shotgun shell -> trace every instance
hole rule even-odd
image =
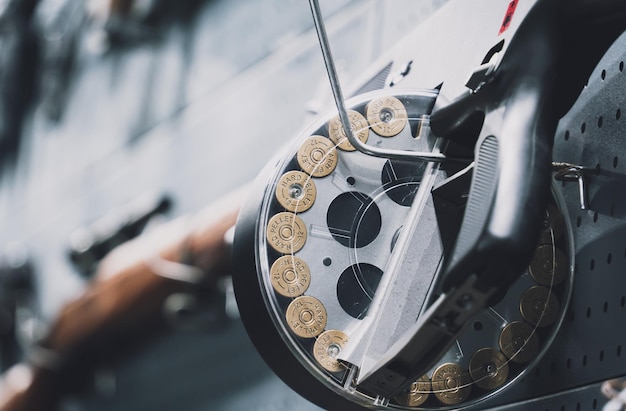
[[[314,356],[318,363],[325,369],[331,372],[337,372],[344,371],[347,367],[337,360],[337,357],[348,342],[348,336],[340,330],[329,330],[322,333],[316,340],[313,349]]]
[[[303,260],[293,255],[286,255],[277,259],[273,264],[270,270],[270,276],[272,285],[276,292],[287,297],[296,297],[303,294],[308,288],[311,280],[309,267]]]
[[[519,321],[508,323],[502,330],[499,339],[500,349],[504,355],[512,361],[518,363],[525,363],[534,358],[538,351],[539,347],[539,340],[533,327],[526,323]]]
[[[401,132],[407,124],[408,118],[407,112],[404,106],[400,100],[392,96],[376,98],[368,103],[366,113],[368,122],[372,130],[377,134],[384,137],[391,137],[395,136]]]
[[[298,336],[304,338],[312,338],[318,336],[323,332],[327,322],[327,313],[325,308],[321,302],[315,298],[310,296],[300,296],[293,300],[289,305],[286,312],[286,320],[291,330]]]
[[[279,203],[287,210],[293,212],[302,212],[306,211],[312,207],[317,195],[316,187],[311,177],[306,173],[299,171],[289,171],[281,176],[277,184],[275,195]]]
[[[411,385],[410,390],[406,393],[401,394],[395,397],[395,400],[402,405],[409,406],[418,406],[423,404],[427,400],[432,389],[432,385],[429,376],[425,375],[421,377]]]
[[[352,144],[348,140],[346,134],[342,126],[339,116],[335,116],[329,123],[328,127],[329,129],[329,137],[339,149],[346,151],[356,151]],[[367,141],[369,134],[369,129],[367,120],[359,112],[349,109],[348,114],[352,131],[355,137],[364,143]]]
[[[549,286],[558,285],[565,279],[567,272],[567,261],[563,252],[551,245],[542,245],[537,248],[529,265],[529,272],[532,278],[538,283],[542,285]]]
[[[432,388],[436,398],[445,405],[453,405],[461,403],[467,399],[471,390],[471,379],[469,373],[458,364],[454,363],[445,363],[438,367],[434,372],[432,378]]]
[[[332,173],[336,167],[338,162],[338,158],[334,143],[328,138],[320,136],[312,136],[306,140],[300,147],[297,154],[297,161],[302,170],[314,177],[324,177]]]
[[[469,363],[469,369],[470,375],[478,387],[488,390],[497,388],[503,385],[508,377],[509,373],[509,369],[506,357],[499,351],[489,348],[482,348],[475,352],[472,356]]]
[[[557,298],[548,288],[541,286],[533,286],[526,290],[523,294],[520,301],[520,311],[524,319],[530,323],[539,327],[549,326],[557,320],[560,308],[559,302]]]
[[[284,254],[292,254],[302,249],[307,239],[307,234],[306,227],[301,218],[294,214],[289,212],[282,212],[273,216],[270,220],[267,226],[267,231],[266,235],[268,242],[275,250]]]

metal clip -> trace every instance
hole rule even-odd
[[[569,182],[574,181],[578,181],[580,208],[587,211],[589,203],[587,182],[585,176],[591,174],[598,174],[599,170],[569,163],[553,162],[552,167],[553,171],[556,172],[555,179],[561,181]]]

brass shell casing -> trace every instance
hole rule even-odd
[[[509,369],[506,357],[501,352],[491,348],[482,348],[475,352],[472,356],[469,363],[469,369],[470,375],[477,386],[483,389],[490,390],[495,389],[503,385],[507,380],[509,373]]]
[[[435,397],[445,405],[453,405],[461,403],[469,397],[471,390],[471,378],[468,372],[458,364],[454,363],[446,363],[439,366],[434,372],[432,378],[432,387]]]
[[[328,138],[314,135],[307,139],[300,147],[297,154],[297,161],[302,170],[313,177],[324,177],[332,173],[336,168],[338,161],[337,151],[333,142]]]
[[[277,259],[273,264],[270,270],[270,277],[272,285],[275,291],[284,296],[289,297],[296,297],[302,295],[308,288],[310,284],[311,278],[310,270],[307,264],[301,259],[293,255],[286,255]]]
[[[299,212],[304,212],[310,209],[313,205],[317,196],[317,190],[312,178],[306,173],[299,171],[289,171],[281,176],[276,186],[275,195],[278,202],[288,211],[296,213]]]
[[[335,330],[329,330],[322,333],[316,340],[313,349],[313,353],[316,360],[323,368],[331,372],[338,372],[343,371],[347,368],[342,363],[337,360],[337,357],[348,341],[348,336],[341,331]]]
[[[266,235],[268,243],[277,251],[286,254],[292,254],[297,252],[302,249],[307,239],[307,232],[306,227],[301,218],[294,214],[289,212],[282,212],[273,216],[268,223]]]
[[[551,325],[558,319],[560,308],[560,304],[556,296],[548,288],[541,286],[533,286],[526,290],[523,294],[520,300],[520,311],[524,319],[530,323],[539,327],[543,327]]]
[[[368,122],[372,130],[377,134],[383,137],[393,137],[400,133],[405,127],[408,121],[408,115],[405,107],[400,100],[392,96],[387,96],[374,99],[367,105],[366,114]]]
[[[329,134],[330,139],[332,140],[339,149],[346,151],[354,151],[356,150],[348,140],[340,120],[339,116],[335,116],[328,124]],[[351,128],[355,137],[364,143],[368,140],[369,134],[369,128],[367,120],[358,112],[354,110],[348,110],[348,115],[350,120]]]
[[[304,338],[313,338],[321,334],[326,326],[327,320],[327,313],[325,308],[321,302],[315,298],[310,296],[300,296],[293,300],[289,305],[286,312],[286,320],[291,330],[298,336]]]
[[[533,327],[526,323],[519,321],[508,323],[502,330],[499,339],[499,343],[500,349],[504,355],[512,361],[518,363],[526,363],[533,359],[536,355],[539,349],[539,340]]]
[[[423,404],[429,397],[432,390],[432,386],[430,378],[426,375],[421,377],[411,385],[410,390],[406,393],[398,395],[395,398],[396,401],[402,405],[409,406],[418,406]]]
[[[547,286],[558,285],[565,279],[568,271],[567,260],[563,252],[551,245],[542,245],[537,248],[529,265],[529,273],[536,282],[542,285]]]

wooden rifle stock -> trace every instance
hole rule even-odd
[[[194,271],[203,275],[197,279],[205,286],[213,286],[220,275],[230,273],[230,245],[225,239],[226,232],[234,225],[244,189],[240,190],[208,207],[196,216],[173,221],[115,249],[100,263],[94,281],[83,294],[62,308],[38,347],[34,348],[27,363],[17,365],[6,373],[0,387],[0,411],[52,411],[58,409],[58,402],[77,380],[104,358],[115,356],[120,346],[120,340],[135,342],[163,325],[163,303],[168,296],[182,289],[191,287],[189,283],[164,274],[160,265],[175,262],[199,268]]]

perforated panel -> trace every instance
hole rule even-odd
[[[589,200],[588,210],[580,209],[578,183],[562,183],[559,188],[567,204],[576,250],[575,283],[568,315],[552,347],[539,365],[515,387],[501,398],[494,398],[488,405],[496,409],[535,410],[556,411],[601,409],[606,400],[600,392],[600,383],[607,379],[626,375],[626,93],[626,51],[626,37],[624,34],[609,51],[594,72],[576,104],[560,123],[555,139],[554,160],[595,168],[598,173],[587,177]]]

